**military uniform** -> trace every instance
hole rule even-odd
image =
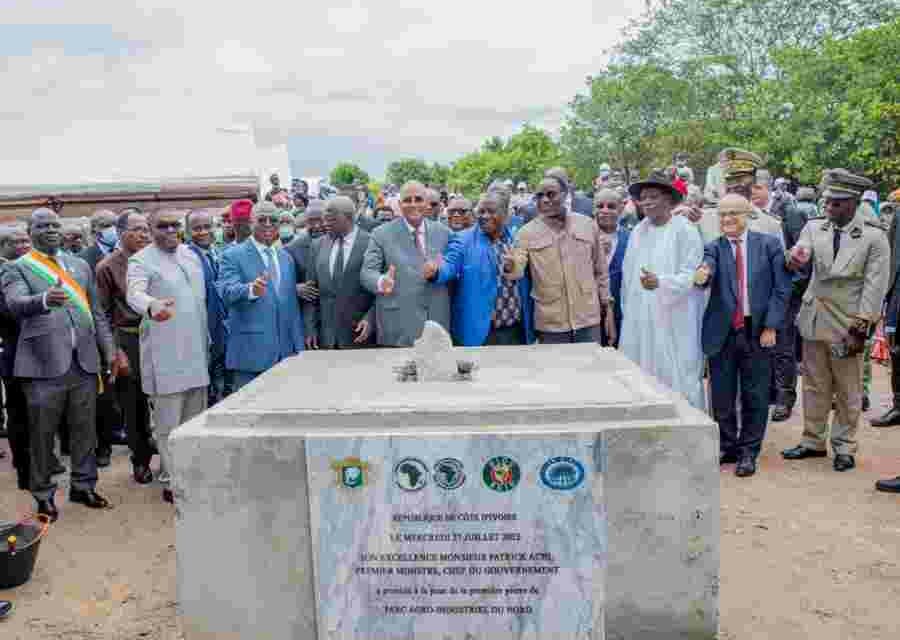
[[[831,440],[834,453],[853,456],[857,451],[856,434],[862,405],[862,353],[843,357],[832,351],[846,345],[851,325],[861,319],[874,326],[881,314],[881,307],[888,287],[890,252],[887,238],[881,227],[867,223],[859,213],[842,229],[838,229],[832,221],[821,218],[810,220],[802,232],[797,244],[811,251],[812,275],[796,322],[803,340],[804,382],[803,398],[804,412],[804,431],[800,448],[821,454],[825,453],[828,415],[836,395],[836,410],[831,430]],[[835,233],[840,237],[838,254],[834,255]],[[807,455],[787,455],[796,450],[785,451],[785,457],[798,459]]]

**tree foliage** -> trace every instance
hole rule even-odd
[[[400,186],[406,182],[415,181],[430,185],[442,185],[446,184],[449,172],[449,168],[438,163],[430,165],[421,158],[407,158],[394,161],[388,165],[386,172],[386,182]]]
[[[369,179],[369,175],[357,165],[349,162],[345,162],[337,165],[330,173],[330,183],[335,186],[344,186],[351,185],[355,183],[364,184],[368,183]]]
[[[515,182],[525,181],[532,185],[539,181],[545,169],[561,163],[562,157],[559,145],[542,129],[526,124],[522,129],[507,140],[497,137],[490,138],[483,144],[480,150],[467,154],[454,163],[450,171],[449,184],[453,190],[463,192],[469,197],[475,197],[495,179],[510,179]]]

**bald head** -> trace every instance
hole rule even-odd
[[[90,222],[91,232],[95,234],[99,233],[102,229],[113,226],[115,225],[117,216],[115,213],[109,210],[97,210],[90,216]]]
[[[319,199],[315,199],[310,201],[309,205],[303,214],[305,227],[311,238],[315,238],[320,236],[325,232],[324,221],[324,217],[325,201]]]
[[[353,229],[356,212],[356,208],[352,199],[346,196],[338,196],[326,202],[324,216],[324,224],[326,232],[336,237],[342,237],[350,233]]]

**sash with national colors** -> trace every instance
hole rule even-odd
[[[49,286],[60,286],[68,295],[67,305],[71,304],[85,323],[93,330],[94,323],[89,300],[85,291],[75,279],[55,262],[40,252],[33,250],[18,259],[22,264],[26,266],[36,275],[47,282]]]

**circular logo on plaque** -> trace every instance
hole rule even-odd
[[[447,490],[453,490],[457,489],[463,485],[466,478],[463,467],[463,463],[459,460],[454,458],[445,458],[435,462],[433,473],[434,482],[441,488]]]
[[[572,490],[581,485],[585,477],[584,467],[578,460],[566,456],[549,458],[541,467],[540,476],[541,481],[546,487],[556,490]]]
[[[486,486],[491,489],[498,492],[507,492],[515,488],[518,484],[521,478],[521,473],[520,468],[517,462],[511,458],[504,456],[497,456],[488,460],[483,469],[482,474],[482,478]]]
[[[394,468],[394,479],[398,487],[406,491],[416,491],[421,489],[427,484],[428,474],[428,469],[425,463],[418,458],[408,457],[399,461]]]

